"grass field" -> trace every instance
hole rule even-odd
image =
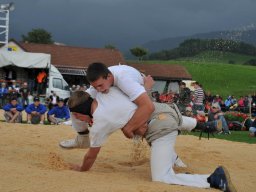
[[[190,74],[191,74],[193,79],[201,83],[205,91],[209,91],[213,94],[219,94],[225,98],[229,95],[235,95],[237,98],[241,95],[253,94],[256,90],[256,66],[241,65],[247,60],[256,58],[252,56],[248,56],[231,53],[211,52],[205,52],[191,58],[184,58],[175,60],[163,61],[143,61],[143,63],[166,64],[179,64],[185,66]],[[228,61],[233,60],[236,64],[229,64]],[[130,61],[128,62],[135,63],[133,62],[139,63],[136,61]]]
[[[246,131],[232,131],[231,135],[226,135],[222,134],[218,135],[219,134],[214,134],[214,138],[210,133],[210,139],[213,138],[222,139],[232,141],[239,142],[243,142],[251,144],[256,144],[256,138],[254,137],[249,137],[248,134],[250,132]],[[193,135],[199,137],[200,132],[190,132],[189,135]],[[207,133],[203,133],[201,140],[206,139],[208,139],[208,137]]]

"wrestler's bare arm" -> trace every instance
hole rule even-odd
[[[152,88],[155,83],[154,79],[149,75],[147,76],[145,76],[144,79],[144,86],[147,91],[152,89]]]
[[[134,134],[134,131],[144,126],[145,123],[147,122],[154,110],[154,106],[147,93],[144,93],[140,95],[134,102],[138,107],[134,114],[130,120],[122,129],[123,132],[125,136],[129,138],[133,138]]]
[[[71,165],[71,169],[78,171],[84,172],[82,171],[88,171],[93,165],[101,148],[102,147],[96,147],[92,148],[92,146],[85,155],[83,161],[82,165],[81,166],[75,165]]]

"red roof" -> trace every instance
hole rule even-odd
[[[192,77],[188,72],[185,67],[180,65],[166,64],[144,64],[140,63],[138,64],[128,64],[131,66],[135,68],[148,75],[150,74],[150,75],[156,79],[169,80],[191,80],[192,78]]]
[[[89,64],[96,62],[100,62],[105,64],[109,66],[114,65],[116,65],[120,63],[125,63],[125,61],[120,51],[112,49],[100,48],[87,48],[67,46],[63,45],[45,44],[24,43],[20,43],[21,47],[26,51],[28,52],[39,53],[46,53],[51,54],[51,61],[53,65],[57,67],[78,68],[87,68]]]
[[[116,65],[120,63],[125,64],[126,62],[121,52],[117,50],[113,49],[99,48],[88,48],[68,46],[64,45],[46,44],[24,43],[18,43],[14,41],[17,44],[23,49],[28,52],[41,53],[47,53],[51,55],[51,61],[53,65],[60,69],[66,69],[64,68],[75,69],[86,69],[90,63],[99,62],[106,64],[108,66]],[[156,64],[144,64],[141,63],[137,64],[128,64],[146,74],[150,74],[152,76],[156,79],[169,80],[191,80],[192,78],[186,69],[186,68],[180,65]]]

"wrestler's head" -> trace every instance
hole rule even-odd
[[[109,92],[109,88],[113,85],[114,79],[114,78],[112,74],[108,68],[104,64],[100,63],[94,63],[90,64],[87,70],[87,79],[89,82],[98,92],[107,93]]]
[[[83,91],[75,91],[69,99],[68,102],[68,106],[70,110],[76,117],[76,118],[80,115],[78,114],[82,114],[83,118],[83,120],[89,123],[91,122],[92,116],[91,107],[93,100],[88,93],[87,93]]]

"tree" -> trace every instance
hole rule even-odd
[[[134,56],[139,58],[139,60],[142,60],[143,56],[147,55],[148,53],[148,51],[144,48],[140,47],[137,47],[130,49],[131,54],[134,55]]]
[[[115,46],[111,44],[108,44],[103,47],[107,49],[111,49],[115,50],[117,48]]]
[[[38,28],[40,29],[33,29],[32,31],[28,32],[27,36],[23,35],[22,36],[22,41],[25,42],[33,43],[46,44],[52,44],[53,42],[52,38],[51,33],[47,32],[46,30],[42,29]]]

